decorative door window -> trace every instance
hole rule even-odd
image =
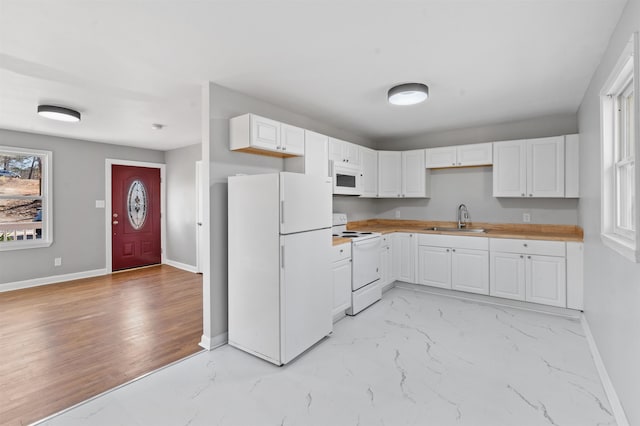
[[[127,201],[128,217],[131,225],[136,231],[142,228],[145,222],[147,214],[148,198],[146,189],[142,181],[137,179],[132,182],[128,192]]]

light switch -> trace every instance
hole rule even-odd
[[[105,200],[96,200],[95,203],[95,207],[98,208],[105,208]]]

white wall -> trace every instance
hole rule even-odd
[[[210,311],[210,318],[205,318],[204,332],[211,334],[205,338],[214,338],[227,331],[227,242],[229,237],[227,233],[227,177],[239,173],[252,174],[282,171],[284,164],[282,159],[265,156],[229,151],[229,118],[250,112],[324,134],[364,145],[371,146],[371,142],[363,138],[339,129],[332,128],[312,119],[238,92],[210,83],[209,127],[210,141],[210,185],[211,269],[209,289],[205,289],[205,295],[209,294],[209,300],[205,300],[205,313]]]
[[[629,0],[611,39],[607,49],[584,97],[578,113],[580,133],[581,164],[580,171],[582,197],[579,206],[579,223],[585,230],[585,314],[608,372],[631,424],[640,426],[640,264],[632,263],[604,246],[600,239],[601,204],[600,181],[601,156],[599,98],[599,92],[633,32],[640,30],[640,0]]]
[[[521,223],[523,213],[530,213],[532,223],[557,224],[578,224],[578,199],[542,199],[494,198],[492,190],[492,167],[482,167],[434,170],[431,173],[431,182],[432,194],[430,199],[392,199],[380,200],[376,206],[377,217],[386,218],[395,218],[398,211],[401,219],[452,221],[456,219],[456,207],[462,203],[467,205],[472,221],[487,222]],[[514,122],[493,125],[431,133],[398,140],[377,143],[377,148],[383,150],[405,150],[441,146],[543,137],[577,133],[577,118],[575,114],[540,117]]]
[[[166,259],[196,267],[196,212],[195,163],[201,159],[201,143],[173,150],[165,152],[166,172],[167,210],[166,229],[167,233],[166,238],[167,244]]]
[[[31,279],[81,272],[105,268],[105,208],[95,208],[95,200],[105,200],[105,158],[164,163],[164,153],[160,151],[140,149],[36,134],[4,130],[0,129],[0,145],[47,150],[53,151],[53,228],[54,240],[51,247],[0,252],[0,290],[3,283],[10,283]],[[62,257],[62,267],[53,267],[55,257]]]

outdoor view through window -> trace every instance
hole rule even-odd
[[[46,201],[44,195],[43,164],[46,164],[45,155],[22,152],[12,152],[0,148],[0,244],[26,242],[30,240],[41,240],[45,234],[43,230],[43,205]]]

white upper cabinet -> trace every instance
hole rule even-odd
[[[427,176],[430,172],[425,169],[425,149],[406,151],[402,152],[402,189],[401,196],[409,198],[424,198],[430,196],[430,185],[427,185]]]
[[[244,114],[244,115],[232,118],[230,121],[230,149],[244,152],[281,157],[301,156],[304,155],[305,139],[305,133],[304,129],[283,123],[253,114]]]
[[[555,137],[526,140],[499,142],[494,143],[493,188],[493,196],[498,197],[565,197],[565,151],[564,136]]]
[[[378,196],[378,154],[375,150],[363,147],[360,146],[362,163],[361,171],[362,185],[362,192],[361,197],[374,198]]]
[[[281,124],[281,149],[288,154],[305,155],[305,130],[301,128],[282,123]]]
[[[430,188],[429,171],[425,170],[424,164],[425,160],[424,149],[399,152],[401,151],[378,151],[378,198],[425,198],[430,196]]]
[[[337,163],[359,169],[361,166],[361,146],[345,141],[330,137],[329,140],[329,159]]]
[[[378,151],[378,196],[382,198],[392,198],[401,197],[402,193],[402,153],[398,151]]]
[[[426,149],[426,168],[435,168],[458,167],[485,165],[491,165],[493,161],[492,152],[493,143],[481,143],[479,144],[473,144],[447,147],[443,147]]]
[[[494,197],[522,197],[526,196],[526,147],[525,141],[519,140],[494,143],[493,186],[493,193]]]
[[[480,143],[478,144],[463,145],[457,147],[457,166],[466,166],[489,165],[493,164],[493,158],[492,154],[493,148],[493,143]]]
[[[564,185],[565,181],[564,170],[564,136],[555,137],[527,140],[527,197],[564,197]]]
[[[439,168],[452,167],[456,166],[457,162],[456,147],[441,147],[437,148],[429,148],[425,150],[426,164],[426,168]]]

